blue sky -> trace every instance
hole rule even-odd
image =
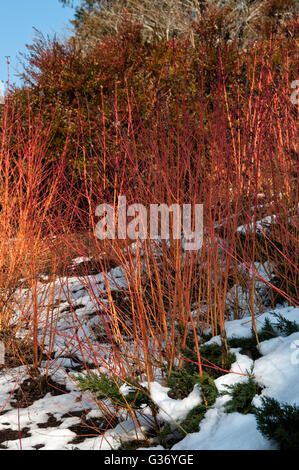
[[[11,76],[11,83],[20,84],[20,80],[16,77],[16,69],[22,70],[17,58],[18,52],[26,52],[25,43],[32,43],[34,36],[33,26],[45,34],[62,36],[69,34],[68,29],[70,26],[68,22],[73,17],[74,11],[68,7],[63,7],[61,3],[57,0],[6,0],[1,2],[0,11],[0,80],[7,81],[7,68],[5,56],[11,56],[10,72]]]

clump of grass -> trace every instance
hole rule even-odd
[[[257,408],[256,407],[254,412],[257,420],[257,426],[259,430],[266,438],[275,440],[280,446],[280,450],[299,450],[299,407],[295,405],[290,405],[286,403],[280,403],[272,397],[262,397],[262,405]]]

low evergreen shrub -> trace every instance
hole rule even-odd
[[[282,336],[288,336],[296,332],[299,332],[299,324],[294,321],[292,321],[288,320],[281,315],[273,312],[272,315],[278,320],[276,324],[275,323],[275,328],[279,331]]]
[[[259,430],[266,438],[275,440],[280,446],[280,450],[299,450],[299,407],[295,405],[291,405],[286,403],[280,403],[272,397],[262,397],[262,403],[261,407],[255,408],[254,412],[257,420],[257,426]]]
[[[221,393],[224,395],[229,394],[232,398],[225,404],[225,408],[228,413],[237,412],[244,414],[251,413],[254,411],[254,407],[252,405],[252,401],[256,394],[260,394],[262,390],[261,386],[259,385],[250,374],[246,382],[238,383],[231,385],[226,385],[227,391]]]

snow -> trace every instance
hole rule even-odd
[[[276,319],[273,317],[273,313],[282,315],[282,316],[290,321],[296,321],[299,323],[299,307],[282,307],[274,310],[270,310],[262,314],[255,316],[257,331],[260,332],[263,326],[266,319],[269,319],[272,323]],[[228,339],[241,337],[245,337],[249,338],[252,334],[252,319],[248,316],[239,320],[232,320],[226,322],[226,334]],[[204,344],[221,344],[221,339],[219,335],[214,337]]]
[[[298,356],[292,347],[292,345],[299,342],[299,332],[286,337],[278,337],[261,343],[261,350],[263,357],[255,361],[254,372],[256,379],[266,387],[263,391],[261,396],[268,395],[282,402],[286,402],[299,405],[299,365]],[[258,406],[261,397],[257,397],[254,404]]]
[[[26,408],[15,409],[11,404],[11,397],[22,381],[28,379],[28,372],[23,366],[0,370],[0,431],[8,429],[16,432],[28,427],[29,436],[2,443],[9,449],[32,449],[38,446],[45,450],[92,450],[105,450],[118,449],[121,442],[136,439],[143,440],[153,424],[152,412],[147,405],[135,413],[140,425],[123,409],[118,411],[119,423],[112,429],[107,429],[102,435],[84,438],[82,442],[73,442],[77,435],[69,428],[80,423],[80,413],[85,413],[86,418],[102,419],[108,410],[114,411],[113,405],[108,399],[102,401],[102,408],[97,405],[95,395],[78,391],[73,376],[80,362],[92,364],[100,358],[102,367],[95,369],[94,373],[111,373],[112,355],[110,343],[99,343],[97,333],[105,334],[106,310],[110,308],[107,293],[111,290],[120,291],[129,287],[125,267],[117,267],[105,274],[61,278],[52,283],[39,282],[37,286],[38,303],[41,307],[39,336],[44,334],[48,314],[47,297],[54,299],[54,306],[51,313],[55,326],[55,340],[50,361],[41,363],[41,373],[48,371],[53,380],[66,387],[67,392],[53,396],[50,392]],[[206,413],[197,432],[188,435],[172,447],[172,450],[266,450],[277,449],[277,444],[265,439],[257,429],[255,417],[251,414],[227,413],[225,404],[229,399],[226,386],[246,381],[249,373],[253,375],[262,388],[261,395],[256,395],[252,403],[258,407],[263,396],[270,396],[280,401],[299,405],[299,332],[286,337],[279,336],[260,343],[261,357],[254,361],[237,348],[230,350],[237,357],[229,372],[216,379],[215,384],[219,393],[223,393]],[[157,370],[156,375],[151,383],[141,381],[141,385],[149,390],[150,397],[159,409],[156,419],[161,423],[168,423],[172,429],[176,429],[192,409],[202,403],[201,388],[197,385],[185,399],[175,399],[168,396],[170,389],[162,385],[161,371]],[[227,306],[237,292],[244,317],[238,320],[226,321],[226,338],[252,337],[252,320],[248,310],[248,299],[240,286],[234,286],[228,299]],[[267,318],[273,325],[277,321],[273,313],[280,315],[289,320],[299,322],[299,307],[279,306],[273,311],[264,305],[262,314],[256,302],[255,318],[257,330],[261,331]],[[15,294],[16,298],[15,318],[25,310],[30,315],[32,307],[32,295],[27,289],[18,289]],[[260,293],[272,276],[273,270],[270,264],[255,263],[252,268],[257,273],[256,286]],[[130,358],[137,354],[129,342],[123,344],[123,354]],[[48,422],[50,416],[54,417],[58,424],[52,427],[44,427]],[[204,344],[222,344],[219,335]],[[154,361],[157,352],[155,344],[148,344]],[[132,255],[144,247],[131,244],[130,249]],[[130,392],[131,387],[125,383],[120,390],[125,395]],[[89,260],[84,258],[75,258],[73,266]],[[163,447],[154,442],[152,450],[163,450]],[[50,341],[50,331],[46,330],[46,347]],[[240,272],[246,273],[246,267],[239,265]],[[140,345],[140,359],[143,353]]]
[[[83,257],[78,257],[73,259],[72,262],[71,266],[74,267],[83,263],[90,262],[91,260],[92,259],[87,257],[81,256]]]
[[[279,337],[268,340],[261,343],[261,352],[263,356],[254,362],[246,356],[236,353],[235,349],[230,350],[237,355],[237,360],[232,366],[231,372],[246,372],[254,365],[252,373],[256,380],[263,388],[261,395],[256,395],[253,401],[253,405],[260,406],[262,396],[270,396],[281,402],[299,405],[299,356],[297,347],[299,343],[299,332],[286,337]],[[225,413],[223,405],[228,398],[224,396],[217,399],[214,407],[207,412],[204,419],[200,424],[200,431],[189,435],[172,447],[172,450],[274,450],[278,448],[276,443],[263,438],[257,429],[255,417],[251,414],[243,415],[239,413]],[[251,325],[238,320],[226,323],[228,337],[245,336],[249,337],[251,333],[250,329]],[[225,391],[225,384],[229,385],[246,380],[246,377],[233,374],[227,374],[215,380],[218,391]],[[299,308],[282,308],[275,311],[291,321],[299,321]],[[269,316],[269,313],[260,317],[260,322]]]
[[[258,221],[257,220],[255,226],[253,222],[237,227],[237,231],[245,234],[249,232],[253,232],[255,230],[258,232],[264,232],[268,231],[273,223],[276,223],[277,216],[274,213],[272,216],[268,216]]]
[[[37,445],[43,445],[42,450],[58,450],[65,449],[68,442],[76,437],[76,434],[71,431],[67,429],[43,429],[41,430],[35,431],[34,436],[26,438],[24,438],[20,441],[7,441],[6,444],[9,450],[24,450],[32,448]]]
[[[192,433],[187,436],[181,441],[172,447],[172,450],[262,450],[274,450],[278,447],[273,443],[265,439],[257,430],[255,417],[251,414],[243,415],[239,413],[232,413],[228,414],[215,407],[207,412],[205,417],[200,426],[201,429],[199,433]]]
[[[247,356],[239,353],[237,348],[231,348],[230,350],[236,357],[236,362],[233,363],[231,367],[231,373],[226,374],[219,377],[215,380],[215,384],[219,393],[226,391],[226,385],[232,385],[238,383],[247,381],[248,372],[249,374],[253,365],[253,360]]]
[[[164,387],[155,381],[150,384],[150,394],[153,401],[158,406],[160,410],[157,416],[159,420],[166,422],[170,424],[174,424],[179,422],[183,420],[191,410],[202,402],[201,392],[199,387],[195,386],[192,392],[186,398],[182,399],[173,399],[168,396],[168,392],[170,391],[170,388]]]

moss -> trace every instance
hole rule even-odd
[[[275,399],[268,397],[262,397],[262,406],[254,410],[257,421],[257,426],[259,430],[266,438],[275,440],[280,446],[280,450],[299,450],[299,407],[290,405],[286,403],[280,403]]]

